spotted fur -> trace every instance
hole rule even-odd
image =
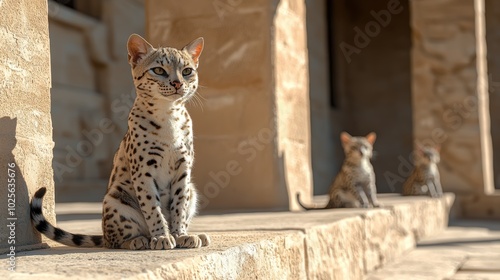
[[[439,149],[432,147],[425,147],[418,145],[413,156],[415,156],[414,169],[403,185],[403,190],[402,194],[406,196],[417,195],[421,195],[435,197],[441,197],[443,193],[441,184],[439,171],[437,165],[440,160]]]
[[[305,210],[337,208],[363,208],[380,207],[381,205],[378,201],[376,195],[375,175],[370,160],[372,156],[373,145],[376,139],[376,134],[372,132],[365,137],[353,137],[346,132],[342,132],[340,137],[345,155],[345,159],[340,171],[331,185],[329,193],[329,203],[325,206],[316,206],[309,207],[304,205],[300,200],[300,193],[297,194],[297,201]]]
[[[197,207],[197,195],[195,187],[191,180],[191,172],[194,160],[192,121],[184,105],[196,93],[198,86],[198,60],[203,48],[203,38],[198,38],[180,50],[168,47],[155,49],[144,38],[134,34],[128,40],[128,56],[137,96],[128,118],[128,130],[114,157],[114,164],[106,194],[103,201],[102,236],[89,236],[72,234],[54,227],[43,218],[41,203],[45,188],[40,189],[34,196],[31,206],[32,219],[36,229],[51,239],[70,246],[77,246],[134,249],[171,249],[175,247],[194,248],[208,245],[210,241],[206,234],[193,235],[186,232]]]

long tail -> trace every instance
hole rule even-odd
[[[298,204],[303,208],[306,210],[312,210],[325,209],[325,206],[321,206],[315,205],[311,207],[307,206],[306,206],[301,202],[300,197],[300,193],[297,193],[296,197],[297,199]]]
[[[103,236],[73,234],[56,227],[55,227],[46,220],[42,212],[42,204],[43,198],[46,192],[46,188],[44,187],[38,190],[34,195],[31,202],[30,206],[32,223],[39,232],[49,238],[55,241],[68,246],[83,247],[103,247]]]

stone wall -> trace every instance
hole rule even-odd
[[[66,201],[68,195],[73,195],[83,200],[93,194],[100,185],[103,193],[107,183],[102,179],[109,176],[104,170],[108,170],[109,160],[112,155],[108,139],[102,139],[96,133],[99,123],[105,116],[104,102],[105,98],[100,91],[98,83],[100,79],[97,65],[109,60],[107,52],[102,53],[103,48],[95,47],[96,45],[106,46],[96,41],[104,39],[96,33],[105,28],[103,24],[97,20],[79,12],[51,2],[49,12],[49,25],[51,44],[51,65],[53,81],[53,86],[51,91],[52,109],[52,115],[54,130],[53,136],[55,142],[53,166],[57,201]],[[87,195],[82,196],[78,188],[85,188]]]
[[[29,201],[34,192],[42,186],[48,189],[44,202],[44,213],[49,221],[55,222],[54,205],[54,186],[51,167],[53,142],[52,137],[52,126],[50,114],[50,94],[51,78],[50,74],[49,39],[47,19],[47,0],[27,1],[0,1],[0,37],[2,41],[0,48],[0,155],[0,194],[1,202],[0,215],[3,224],[0,230],[0,251],[11,251],[11,245],[18,251],[28,246],[32,248],[41,242],[40,235],[35,233],[31,224],[29,210]],[[10,210],[8,195],[12,198],[15,194],[15,204]],[[15,228],[8,228],[7,224],[15,223]],[[8,179],[14,179],[9,182],[15,184],[15,188],[8,184]]]
[[[233,1],[221,0],[201,2],[192,0],[184,1],[182,5],[177,5],[175,1],[151,0],[146,2],[147,28],[148,37],[155,46],[162,45],[181,47],[200,35],[205,38],[205,48],[201,57],[199,72],[200,78],[202,105],[189,107],[194,125],[196,159],[194,178],[200,192],[202,209],[289,209],[294,207],[294,196],[297,191],[302,191],[306,197],[311,190],[311,177],[309,153],[309,129],[306,44],[304,20],[305,15],[304,4],[300,1],[277,1],[271,5],[266,1]]]
[[[113,156],[127,128],[127,117],[135,96],[127,58],[126,42],[131,33],[144,34],[145,20],[143,2],[135,0],[111,0],[107,1],[77,1],[74,9],[49,1],[49,24],[51,44],[51,58],[53,82],[52,95],[52,114],[54,129],[54,176],[56,187],[56,198],[58,202],[77,201],[101,201],[105,191],[111,169]]]
[[[415,137],[419,142],[441,145],[442,162],[440,168],[443,187],[445,191],[451,191],[463,194],[492,192],[493,188],[491,139],[489,129],[489,116],[486,65],[486,55],[484,27],[484,12],[482,0],[471,1],[461,0],[444,1],[423,0],[421,1],[411,1],[413,44],[412,56],[413,72],[412,82],[414,130]]]

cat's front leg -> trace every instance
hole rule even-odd
[[[141,212],[145,220],[151,237],[150,241],[149,248],[159,250],[164,250],[173,249],[176,245],[175,240],[169,231],[167,222],[161,211],[160,199],[154,181],[149,173],[142,174],[139,170],[132,179],[138,202],[139,202]]]
[[[430,179],[428,180],[427,180],[426,184],[428,188],[428,192],[431,197],[434,198],[438,197],[437,191],[436,190],[436,186],[433,181],[434,180]]]
[[[377,192],[376,185],[372,183],[368,185],[368,191],[367,189],[368,198],[372,206],[376,208],[384,206],[378,201],[377,196]]]
[[[437,197],[442,197],[443,195],[443,191],[442,186],[440,182],[440,178],[439,177],[435,177],[433,181],[433,183],[434,183],[437,195]]]
[[[371,206],[367,196],[363,187],[359,185],[355,187],[357,200],[360,202],[362,208],[370,208]]]
[[[176,241],[177,247],[184,248],[197,248],[209,245],[210,241],[208,235],[204,234],[194,235],[187,232],[191,220],[196,213],[197,201],[197,195],[195,187],[190,181],[190,171],[186,170],[176,178],[174,178],[175,183],[172,184],[171,193],[171,200],[172,202],[169,207],[171,228],[170,230]]]

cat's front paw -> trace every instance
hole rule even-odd
[[[130,241],[129,248],[129,249],[134,250],[140,250],[149,249],[150,247],[149,241],[146,237],[142,236],[139,236]]]
[[[172,235],[168,234],[164,236],[160,236],[152,237],[150,241],[150,248],[153,250],[168,250],[172,249],[176,247],[176,241]]]
[[[211,241],[209,236],[207,234],[203,233],[199,234],[198,235],[198,236],[202,242],[202,247],[204,247],[210,245]]]
[[[374,204],[373,202],[373,207],[376,208],[381,208],[385,206],[383,204],[379,202],[375,202]]]
[[[176,243],[178,248],[198,248],[202,246],[203,244],[203,242],[201,238],[197,235],[181,235],[176,238]]]

